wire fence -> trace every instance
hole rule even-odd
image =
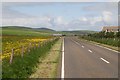
[[[53,39],[46,40],[44,41],[36,42],[28,43],[28,45],[23,45],[20,47],[15,48],[11,48],[11,50],[6,50],[6,52],[1,54],[3,55],[1,56],[6,56],[6,58],[9,58],[9,63],[11,64],[13,61],[13,57],[18,56],[16,55],[20,55],[22,58],[24,55],[24,54],[29,52],[33,49],[40,48],[42,46],[47,44],[47,43],[52,41],[56,39],[57,38],[53,38]]]

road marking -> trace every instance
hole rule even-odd
[[[77,41],[76,44],[80,45]]]
[[[74,41],[76,44],[80,45],[78,42]]]
[[[103,58],[99,58],[102,60],[107,63],[111,63],[109,62]]]
[[[88,51],[92,53],[91,49],[90,51],[89,49]]]
[[[64,39],[63,37],[63,41],[62,50],[62,61],[61,74],[61,78],[64,80]]]
[[[96,46],[107,49],[114,52],[119,53],[120,53],[119,51],[113,50],[109,48],[105,47],[95,44]]]
[[[84,46],[81,47],[84,48]]]
[[[76,41],[72,40],[74,42],[79,45],[81,44]]]

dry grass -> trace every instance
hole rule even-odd
[[[57,70],[57,66],[59,62],[60,55],[61,49],[62,40],[61,38],[58,42],[57,41],[55,45],[53,45],[53,46],[49,53],[43,58],[39,60],[39,63],[35,70],[35,72],[29,77],[32,78],[55,78],[56,76]]]

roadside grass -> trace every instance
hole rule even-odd
[[[38,62],[39,64],[39,59],[45,56],[51,48],[54,43],[55,45],[55,42],[59,39],[55,39],[54,41],[49,42],[44,45],[39,47],[40,48],[31,49],[31,51],[27,53],[24,54],[23,58],[20,56],[15,56],[13,60],[12,64],[9,64],[9,59],[4,59],[2,62],[2,77],[3,79],[10,78],[27,78],[36,70],[33,68],[37,67]]]
[[[80,37],[80,38],[90,41],[98,42],[99,43],[109,45],[115,47],[120,47],[120,39],[118,38],[96,38],[84,36]]]
[[[58,69],[59,62],[61,50],[62,40],[61,38],[58,42],[57,41],[55,45],[54,43],[54,47],[53,45],[51,49],[45,57],[41,59],[40,57],[39,62],[39,63],[36,68],[34,73],[29,77],[32,78],[56,78],[57,77]]]
[[[80,40],[83,41],[90,42],[88,43],[100,45],[114,50],[119,51],[120,51],[119,47],[113,46],[105,43],[99,42],[92,40],[90,40],[79,37]],[[120,44],[118,42],[115,43]]]

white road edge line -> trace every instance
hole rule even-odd
[[[84,48],[84,46],[81,47]]]
[[[90,51],[89,49],[88,51],[92,53],[91,49]]]
[[[111,63],[109,62],[103,58],[99,58],[102,60],[107,63]]]
[[[64,68],[64,38],[63,38],[62,51],[62,61],[61,74],[61,78],[64,80],[64,71],[65,73]]]
[[[109,48],[105,47],[95,44],[97,46],[108,50],[118,53],[120,53],[120,52]]]

